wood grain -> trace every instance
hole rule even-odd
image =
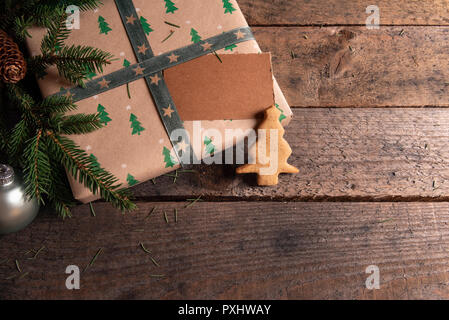
[[[281,175],[279,185],[275,187],[257,187],[255,176],[235,176],[235,167],[230,165],[220,165],[193,167],[198,173],[182,173],[174,185],[172,177],[161,177],[156,179],[156,186],[150,181],[134,188],[135,194],[141,199],[176,199],[180,200],[200,195],[207,199],[248,199],[261,200],[349,200],[390,201],[449,200],[449,110],[434,108],[419,109],[401,108],[356,109],[348,108],[308,108],[294,110],[294,118],[287,128],[285,137],[294,151],[288,162],[300,169],[299,175]]]
[[[449,107],[449,27],[383,27],[378,30],[368,30],[363,27],[332,27],[320,28],[316,27],[296,28],[265,27],[253,29],[262,51],[271,51],[273,58],[273,71],[288,101],[292,106],[303,107],[375,107],[406,106],[412,107],[433,106]],[[292,59],[292,52],[297,57]]]
[[[367,7],[374,4],[378,6],[380,11],[380,23],[383,25],[449,25],[449,7],[446,0],[395,0],[397,1],[383,0],[370,1],[364,0],[334,0],[320,1],[298,0],[274,0],[268,1],[238,0],[238,3],[246,17],[249,25],[271,25],[275,24],[279,25],[365,25],[367,17],[370,15],[365,12]]]
[[[447,265],[449,261],[449,203],[269,203],[265,202],[199,203],[185,210],[184,203],[167,203],[139,203],[139,211],[125,216],[113,210],[106,204],[95,204],[96,217],[91,216],[87,204],[75,209],[75,218],[64,222],[49,215],[40,216],[36,222],[22,232],[2,237],[0,244],[0,256],[19,260],[23,273],[30,272],[23,279],[3,280],[18,273],[12,261],[0,266],[0,299],[84,299],[88,298],[109,299],[265,299],[269,298],[278,299],[394,299],[449,298]],[[74,264],[84,269],[101,246],[103,251],[92,266],[81,274],[81,290],[70,291],[65,288],[65,267]],[[380,290],[365,289],[366,267],[373,264],[380,268]],[[24,252],[42,245],[47,246],[35,260],[26,260]],[[138,246],[142,241],[160,266],[153,265],[149,256]],[[148,219],[144,219],[155,204],[159,209]],[[174,223],[173,210],[179,207],[178,222]],[[169,225],[163,218],[161,209],[168,213]],[[164,274],[164,278],[150,278],[152,274]]]

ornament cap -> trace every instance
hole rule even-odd
[[[14,180],[14,171],[12,167],[8,165],[2,164],[0,164],[0,186],[4,186],[9,184],[13,182]]]

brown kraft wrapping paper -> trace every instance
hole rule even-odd
[[[99,112],[105,124],[104,128],[89,134],[70,137],[106,169],[116,176],[122,184],[131,186],[151,179],[179,168],[171,143],[153,101],[144,79],[140,79],[129,84],[131,100],[128,96],[126,86],[119,87],[78,102],[76,112],[92,113]],[[164,0],[133,0],[134,5],[154,54],[159,55],[192,44],[195,39],[205,39],[236,28],[248,26],[235,0],[172,0],[173,6]],[[104,68],[103,74],[107,74],[137,62],[117,9],[113,0],[104,0],[102,6],[95,10],[80,13],[80,29],[73,29],[65,45],[77,44],[97,47],[113,54],[116,59]],[[212,120],[201,120],[201,127],[206,130],[210,128],[217,129],[224,138],[221,145],[214,144],[215,153],[223,150],[226,142],[224,129],[240,129],[244,132],[257,126],[257,119],[240,119],[234,116],[234,119]],[[59,92],[61,88],[68,88],[73,86],[58,75],[56,67],[47,69],[47,75],[38,81],[43,97]],[[260,53],[261,51],[256,41],[252,40],[216,51],[219,56],[236,53]],[[281,111],[283,125],[287,125],[291,118],[292,113],[275,79],[273,77],[273,90],[275,102]],[[89,190],[69,176],[74,197],[84,203],[98,199]],[[31,55],[40,54],[40,43],[46,31],[40,28],[33,28],[30,32],[32,36],[27,42]],[[207,145],[203,143],[200,147],[193,145],[193,151],[199,160],[207,155]],[[193,120],[184,120],[184,127],[192,137]],[[244,139],[244,133],[233,142]],[[173,27],[165,22],[180,26],[180,28]],[[249,86],[242,90],[253,90]],[[170,38],[163,41],[173,31]],[[233,95],[232,91],[223,94]]]

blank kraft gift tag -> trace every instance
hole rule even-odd
[[[271,64],[271,53],[261,54],[223,54],[219,56],[222,62],[214,55],[210,54],[176,66],[165,70],[164,76],[171,95],[182,120],[187,121],[199,120],[252,119],[269,107],[274,104],[273,82]]]

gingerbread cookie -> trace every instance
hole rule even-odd
[[[258,179],[257,181],[259,186],[270,186],[278,184],[278,175],[281,173],[297,173],[300,171],[293,166],[287,163],[287,159],[291,156],[292,151],[287,141],[283,138],[285,131],[279,120],[281,113],[274,105],[265,111],[265,117],[258,129],[259,135],[258,139],[255,145],[255,155],[256,159],[255,164],[247,164],[237,168],[237,174],[254,173],[258,173]],[[261,138],[261,133],[265,135],[265,137]],[[271,142],[273,139],[273,145]]]

